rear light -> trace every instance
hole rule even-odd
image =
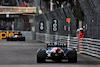
[[[60,51],[57,49],[56,52],[57,53]]]

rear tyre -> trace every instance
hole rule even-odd
[[[44,63],[45,62],[46,54],[44,50],[39,50],[37,54],[37,63]]]
[[[25,41],[25,37],[21,37],[20,39],[19,37],[19,41]]]
[[[68,62],[71,63],[76,63],[77,61],[77,52],[74,50],[70,50],[68,53]]]
[[[23,37],[23,41],[25,41],[25,37]]]
[[[7,38],[7,41],[9,41],[9,38]]]

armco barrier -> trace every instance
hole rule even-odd
[[[68,37],[66,36],[53,35],[47,34],[43,33],[45,34],[41,33],[36,33],[36,40],[47,43],[52,43],[58,40],[60,43],[67,43],[67,41]],[[77,51],[77,44],[78,38],[76,37],[71,37],[70,40],[70,44],[69,48],[75,48]]]
[[[21,32],[24,37],[25,35],[25,39],[28,40],[32,40],[32,32],[30,31],[19,31]]]
[[[79,48],[81,48],[81,52],[79,52],[85,54],[95,57],[100,58],[100,40],[87,38],[85,38],[81,39],[81,42],[80,42],[82,46]],[[62,36],[54,35],[39,33],[36,33],[36,40],[41,41],[47,43],[52,43],[56,41],[56,36],[57,36],[58,41],[61,43],[67,43],[67,42],[68,37],[66,36]],[[73,48],[75,48],[77,51],[78,44],[77,46],[78,40],[78,38],[76,37],[71,37],[70,40],[70,46],[68,47]]]
[[[45,34],[41,33],[40,35],[40,33],[36,33],[36,40],[43,42],[45,42]]]
[[[81,53],[82,53],[92,56],[99,58],[100,58],[100,40],[87,38],[82,38],[84,39],[80,39],[82,40],[81,43],[82,47],[81,45],[81,51],[82,49]]]

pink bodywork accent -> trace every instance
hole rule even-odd
[[[51,53],[52,52],[56,52],[57,49],[58,51],[59,52],[65,52],[60,48],[54,48],[49,52]]]
[[[20,36],[16,35],[15,34],[15,38],[18,38]]]

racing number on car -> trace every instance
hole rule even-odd
[[[44,22],[42,20],[39,25],[40,25],[39,28],[42,32],[44,29]]]
[[[58,22],[55,18],[53,21],[53,25],[52,28],[53,26],[53,30],[55,33],[58,29]]]

